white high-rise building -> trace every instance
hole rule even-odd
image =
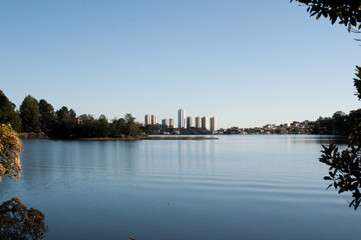
[[[187,118],[187,128],[189,129],[190,128],[194,128],[195,126],[194,119],[195,118],[190,116],[188,117]]]
[[[202,124],[201,126],[201,119],[199,116],[195,118],[195,127],[197,128],[201,128]]]
[[[157,119],[156,115],[151,115],[151,123],[152,125],[156,125],[157,123]]]
[[[185,111],[183,109],[179,109],[181,110],[178,110],[178,127],[179,129],[184,128],[185,128]]]
[[[169,128],[174,128],[174,119],[170,118],[169,121]]]
[[[151,116],[149,115],[145,115],[145,126],[146,126],[151,124]]]
[[[204,116],[202,119],[202,129],[209,130],[209,118]]]
[[[212,117],[210,120],[210,130],[213,131],[217,131],[218,129],[218,119],[216,117]]]
[[[162,126],[166,128],[170,127],[169,126],[169,119],[162,119]]]

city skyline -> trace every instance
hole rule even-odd
[[[355,65],[359,63],[360,48],[354,39],[359,37],[338,24],[332,25],[327,19],[310,17],[302,6],[288,1],[230,1],[226,4],[221,1],[152,1],[152,5],[148,1],[64,2],[33,2],[21,1],[0,1],[0,25],[2,36],[0,44],[1,90],[18,108],[28,94],[39,100],[44,99],[57,110],[64,106],[75,110],[78,115],[90,114],[97,118],[103,113],[109,120],[122,117],[130,112],[139,122],[143,122],[144,114],[157,105],[157,118],[162,119],[174,116],[174,108],[181,105],[189,113],[197,113],[201,116],[220,115],[219,128],[261,126],[271,123],[278,124],[306,119],[315,120],[320,116],[327,117],[340,110],[346,113],[359,107],[353,84]]]
[[[219,129],[218,126],[218,118],[213,116],[211,118],[204,116],[202,118],[199,116],[196,117],[192,116],[188,116],[186,117],[184,109],[179,109],[177,113],[178,113],[178,121],[177,123],[178,129],[183,129],[196,128],[208,130],[212,131],[216,131]],[[169,127],[171,126],[175,127],[173,118],[165,118],[161,119],[161,122],[157,122],[157,116],[152,114],[153,115],[146,114],[144,117],[144,122],[140,122],[140,124],[144,124],[144,126],[162,124],[160,125],[165,126]]]

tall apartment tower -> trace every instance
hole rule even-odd
[[[169,126],[169,120],[167,119],[162,119],[162,126],[166,128],[170,127]]]
[[[188,118],[187,116],[187,128],[189,129],[190,128],[194,128],[195,126],[194,117],[189,116]]]
[[[178,127],[179,129],[184,128],[185,128],[185,111],[183,109],[179,109],[181,110],[178,110]]]
[[[216,117],[212,117],[210,120],[210,130],[213,131],[217,131],[218,129],[218,119]]]
[[[202,129],[209,130],[209,118],[204,116],[204,118],[203,116],[201,120],[202,124]]]
[[[201,128],[202,127],[201,123],[201,119],[199,116],[195,118],[195,127],[197,128]]]
[[[169,128],[174,128],[174,119],[170,118],[169,121]]]
[[[157,119],[156,115],[151,115],[151,123],[152,125],[156,125],[157,123]]]
[[[145,123],[146,127],[147,125],[151,125],[151,116],[149,115],[145,115]]]

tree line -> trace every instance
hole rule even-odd
[[[103,115],[96,119],[91,114],[83,114],[78,117],[75,111],[64,106],[56,111],[50,103],[43,99],[39,101],[30,95],[26,96],[23,101],[18,110],[15,109],[15,104],[10,101],[0,89],[0,123],[10,124],[15,131],[25,133],[42,133],[51,138],[63,139],[80,138],[119,138],[140,137],[143,133],[136,122],[134,117],[128,113],[123,118],[115,119],[109,122],[107,118]]]
[[[348,136],[352,130],[359,122],[361,118],[361,109],[357,109],[359,110],[353,110],[348,114],[343,113],[342,111],[338,111],[333,114],[332,117],[319,117],[316,121],[312,122],[311,130],[313,135],[314,134],[337,135]]]

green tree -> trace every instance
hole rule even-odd
[[[318,19],[322,16],[329,19],[333,25],[337,21],[339,21],[339,24],[343,24],[347,27],[348,31],[351,31],[353,27],[357,29],[356,31],[361,29],[361,0],[295,0],[296,1],[308,6],[307,11],[312,16],[316,16],[316,19]],[[290,0],[290,2],[295,1]]]
[[[0,123],[8,124],[12,124],[11,125],[15,131],[21,131],[21,125],[22,125],[20,116],[19,115],[15,110],[16,105],[9,101],[9,100],[1,90],[0,91]]]
[[[10,125],[2,124],[0,126],[0,183],[1,181],[1,175],[6,176],[13,178],[19,178],[21,170],[22,169],[20,159],[20,155],[23,150],[22,146],[21,141],[18,136],[18,133],[14,131]]]
[[[112,131],[112,137],[116,137],[118,138],[122,136],[124,134],[126,134],[127,130],[127,124],[125,120],[126,119],[121,118],[119,120],[115,119],[113,120],[111,125]]]
[[[133,115],[129,113],[127,113],[124,118],[127,124],[130,124],[135,123],[135,117],[131,116]]]
[[[361,202],[361,195],[360,191],[361,187],[361,114],[357,112],[350,114],[351,116],[348,122],[347,132],[348,132],[346,140],[347,144],[347,148],[343,150],[339,150],[335,144],[331,144],[328,146],[323,146],[322,154],[319,160],[329,166],[329,174],[323,178],[334,182],[328,186],[328,188],[332,186],[340,193],[348,191],[352,192],[353,200],[350,202],[349,207],[353,206],[356,211]],[[347,26],[348,31],[358,32],[361,28],[361,0],[295,0],[308,6],[307,10],[312,17],[316,15],[316,19],[322,17],[329,18],[333,25],[339,19],[339,23]],[[356,87],[358,99],[361,100],[361,68],[356,65],[356,78],[354,78],[354,86]],[[356,30],[352,29],[353,26]]]
[[[32,208],[28,209],[19,198],[13,198],[10,200],[5,202],[0,205],[0,239],[43,239],[48,229],[44,222],[45,220],[45,216],[41,211]],[[21,169],[20,155],[22,151],[22,146],[21,141],[18,136],[18,133],[13,130],[10,125],[2,124],[0,126],[0,182],[2,181],[1,176],[8,176],[12,178],[19,178],[22,167]]]
[[[361,67],[357,66],[356,67],[356,78],[352,79],[354,80],[354,85],[356,88],[357,92],[354,94],[359,98],[357,99],[361,99],[361,79],[360,81],[361,77]]]
[[[136,137],[140,135],[141,133],[141,132],[138,125],[135,121],[135,117],[134,117],[129,113],[127,113],[124,118],[126,122],[127,125],[126,129],[125,134],[132,137]]]
[[[41,130],[47,134],[49,134],[53,125],[54,125],[56,119],[55,112],[53,106],[43,99],[42,98],[39,102],[39,108],[40,120],[40,124]]]
[[[38,101],[30,95],[28,95],[23,101],[20,107],[20,115],[23,125],[22,130],[25,132],[36,132],[40,131],[40,121],[39,108]]]
[[[94,135],[96,126],[94,117],[91,115],[87,114],[83,114],[78,117],[79,120],[79,124],[77,130],[76,136],[82,138],[91,138],[96,136]]]
[[[110,136],[110,126],[107,119],[105,115],[100,115],[99,119],[96,122],[96,137],[106,137]]]
[[[72,109],[68,110],[68,108],[64,106],[62,108],[57,111],[56,112],[56,122],[53,129],[52,134],[52,136],[59,138],[69,138],[74,137],[76,131],[77,121],[76,114],[74,110]]]

